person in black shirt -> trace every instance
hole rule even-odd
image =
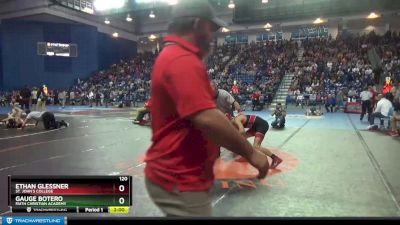
[[[99,105],[102,106],[101,101],[101,96],[100,91],[96,91],[95,97],[96,107]]]
[[[31,97],[31,90],[27,87],[29,86],[25,86],[20,92],[21,100],[20,98],[21,108],[24,110],[29,110],[30,101]]]
[[[110,103],[110,91],[105,89],[104,90],[103,92],[104,96],[104,102],[106,109],[108,106],[109,101]]]
[[[285,127],[285,120],[286,112],[283,108],[281,104],[282,103],[278,103],[275,110],[272,115],[273,116],[275,116],[275,121],[272,122],[271,125],[274,128],[281,128]]]

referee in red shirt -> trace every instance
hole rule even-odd
[[[153,70],[151,87],[152,99],[152,145],[148,150],[146,156],[145,180],[148,193],[155,204],[168,216],[212,216],[212,189],[214,180],[213,167],[215,161],[219,155],[220,145],[246,158],[253,166],[259,170],[259,178],[264,178],[268,172],[269,166],[266,155],[255,149],[239,133],[216,107],[205,66],[202,60],[209,52],[214,32],[218,30],[222,24],[215,18],[214,13],[207,0],[182,0],[174,8],[172,14],[172,22],[169,26],[170,35],[165,37],[163,49],[156,60]]]

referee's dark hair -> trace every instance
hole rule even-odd
[[[387,92],[384,96],[385,98],[389,100],[389,101],[393,103],[394,97],[394,96],[391,92]]]

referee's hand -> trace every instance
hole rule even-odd
[[[250,155],[249,163],[258,169],[259,173],[257,177],[258,179],[262,179],[266,177],[268,173],[269,167],[269,163],[266,155],[260,151],[256,148],[254,148],[254,150],[251,156]]]

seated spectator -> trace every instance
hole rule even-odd
[[[320,116],[324,114],[314,106],[310,107],[306,112],[306,116]]]
[[[349,102],[354,102],[356,99],[356,90],[355,92],[354,88],[351,88],[348,93]]]
[[[336,105],[336,99],[333,95],[329,94],[326,101],[325,106],[326,110],[329,114],[329,112],[334,112],[333,108],[334,109]]]
[[[296,107],[300,105],[303,109],[303,104],[304,98],[303,94],[298,94],[296,100]]]
[[[380,119],[389,117],[391,111],[393,106],[391,102],[387,99],[391,97],[389,97],[389,93],[388,93],[383,96],[382,94],[378,95],[378,101],[377,106],[374,112],[374,113],[371,114],[370,120],[370,124],[368,127],[368,129],[376,129],[379,128],[375,125],[374,124],[375,118],[380,118]],[[380,124],[382,128],[383,126],[383,120],[380,120]]]
[[[310,95],[310,105],[315,106],[317,101],[317,96],[315,92],[312,92]]]
[[[286,112],[283,108],[281,104],[282,103],[277,103],[276,109],[274,111],[271,116],[275,116],[275,121],[272,122],[271,125],[274,128],[281,128],[285,127],[285,122]]]
[[[145,104],[143,108],[138,109],[138,113],[136,119],[132,122],[135,124],[141,124],[143,123],[143,119],[146,114],[150,114],[151,106],[151,99],[149,99]]]

